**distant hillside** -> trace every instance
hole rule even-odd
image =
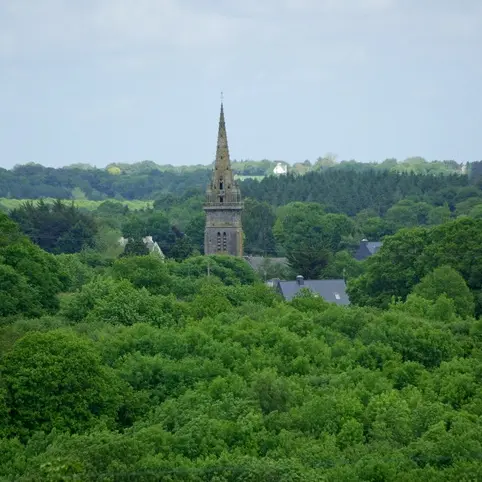
[[[175,166],[171,165],[159,165],[151,160],[130,164],[113,163],[102,169],[83,164],[77,164],[60,168],[51,168],[32,163],[17,166],[10,170],[0,169],[0,197],[12,199],[36,199],[40,198],[85,199],[99,201],[107,199],[132,200],[136,199],[145,200],[153,199],[163,194],[185,195],[189,191],[198,192],[204,190],[210,178],[212,165]],[[396,176],[402,173],[410,173],[416,175],[453,176],[467,178],[467,172],[479,173],[478,163],[474,163],[474,169],[469,165],[458,164],[453,161],[437,161],[429,162],[421,158],[411,158],[401,162],[391,159],[378,163],[364,163],[353,161],[336,162],[334,156],[328,155],[312,163],[308,161],[288,165],[288,177],[297,177],[308,174],[323,175],[332,172],[360,173],[375,172],[387,172]],[[270,185],[278,178],[273,173],[274,168],[280,161],[247,161],[232,161],[233,170],[242,184],[246,183],[250,186],[253,181],[266,182]],[[280,174],[280,179],[287,176]]]

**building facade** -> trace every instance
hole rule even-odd
[[[283,163],[280,162],[279,161],[273,170],[273,173],[276,175],[286,175],[288,171],[287,165]]]
[[[204,251],[206,255],[215,254],[226,254],[234,256],[243,256],[243,235],[241,217],[243,206],[240,189],[235,180],[231,167],[226,130],[223,104],[221,104],[215,164],[210,185],[207,187],[204,209],[206,217]]]

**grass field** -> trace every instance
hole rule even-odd
[[[0,198],[0,210],[7,211],[7,212],[18,207],[27,201],[37,202],[39,200],[25,199],[20,199]],[[152,207],[154,201],[143,201],[139,200],[127,201],[118,201],[111,199],[110,201],[119,203],[128,206],[130,210],[138,210]],[[92,211],[96,209],[103,201],[81,200],[73,200],[74,203],[78,208],[85,209]],[[44,198],[44,202],[51,203],[55,200],[52,198]],[[71,204],[72,200],[62,200],[63,202]]]

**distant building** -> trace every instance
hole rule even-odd
[[[274,174],[277,175],[283,175],[287,174],[288,170],[288,166],[286,164],[279,162],[278,162],[273,171]]]
[[[221,107],[218,131],[216,158],[211,182],[206,191],[206,201],[204,205],[204,210],[206,214],[205,237],[204,247],[205,255],[218,254],[227,254],[235,256],[243,256],[243,234],[241,220],[243,205],[240,190],[234,178],[231,168],[224,114],[222,102]]]
[[[143,241],[146,246],[149,250],[150,254],[156,255],[164,259],[166,257],[165,256],[157,242],[154,242],[152,236],[147,236],[143,238]]]
[[[152,236],[147,236],[143,238],[142,239],[142,240],[148,249],[151,255],[152,254],[158,256],[164,260],[165,256],[158,244],[157,242],[154,242]],[[118,242],[124,249],[130,240],[127,238],[123,237],[119,238]]]
[[[291,301],[301,289],[306,288],[313,292],[316,295],[322,297],[325,301],[335,303],[339,305],[348,305],[350,302],[346,290],[346,285],[344,279],[310,280],[305,280],[303,276],[298,275],[295,280],[285,281],[277,279],[268,281],[268,285],[273,287],[277,292],[281,294],[286,301]]]
[[[363,239],[360,244],[354,256],[359,262],[377,253],[381,247],[383,243],[378,241],[379,242],[370,242],[366,239]]]
[[[121,247],[125,248],[125,247],[128,243],[128,238],[126,238],[122,237],[118,239],[118,242]]]

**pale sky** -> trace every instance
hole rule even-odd
[[[148,159],[163,164],[208,164],[215,154],[220,91],[224,91],[224,106],[232,159],[313,160],[331,151],[340,158],[363,161],[422,156],[428,159],[454,159],[460,162],[482,160],[482,0],[0,0],[0,167],[7,167],[31,161],[55,167],[84,161],[101,167],[111,162],[134,162]]]

